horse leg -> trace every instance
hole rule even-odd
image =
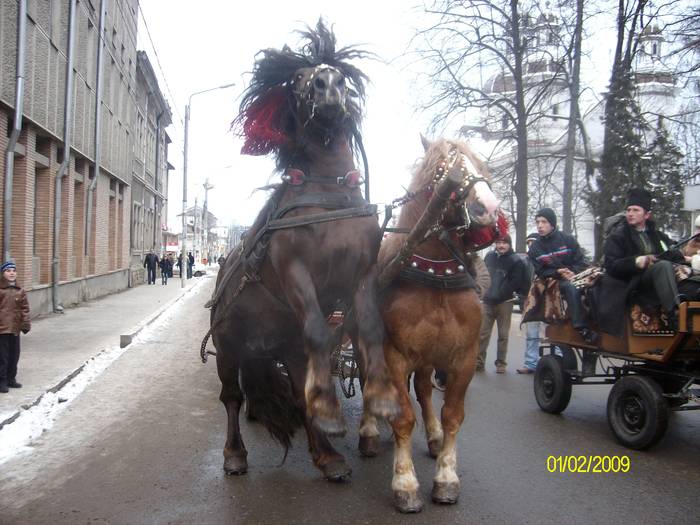
[[[478,350],[476,342],[470,353],[471,358],[459,366],[448,369],[448,376],[441,416],[444,435],[442,449],[437,459],[437,466],[432,489],[432,500],[437,503],[452,504],[456,503],[459,497],[460,483],[457,473],[457,458],[456,451],[457,435],[464,418],[464,400],[467,388],[474,374],[474,357]]]
[[[352,472],[351,468],[347,465],[343,456],[335,450],[325,434],[313,425],[311,423],[308,417],[304,417],[304,425],[308,440],[309,448],[314,464],[323,474],[328,481],[344,481],[348,480]],[[306,368],[305,359],[286,360],[285,364],[296,399],[303,405],[305,403],[303,386]]]
[[[432,402],[432,386],[431,381],[432,367],[423,367],[416,371],[414,379],[414,386],[417,399],[422,411],[422,417],[424,422],[429,453],[432,458],[437,458],[442,447],[443,439],[443,433],[442,426],[435,413]]]
[[[415,422],[415,416],[406,386],[409,373],[409,367],[407,361],[388,342],[387,347],[387,360],[392,381],[399,394],[399,401],[400,413],[391,420],[395,442],[392,484],[393,499],[394,505],[400,512],[407,513],[421,512],[424,503],[419,493],[419,484],[412,459],[411,442],[411,437]]]
[[[358,332],[357,341],[364,365],[365,379],[363,387],[363,398],[370,413],[376,416],[387,418],[394,417],[399,411],[397,388],[390,381],[383,350],[384,328],[382,318],[378,308],[376,276],[376,266],[360,282],[354,297],[354,303]]]
[[[307,270],[299,265],[291,265],[290,270],[281,277],[287,285],[285,291],[289,304],[296,313],[302,325],[304,346],[308,361],[304,390],[306,403],[306,413],[312,423],[322,431],[333,436],[343,436],[346,430],[340,405],[331,382],[330,357],[334,339],[332,331],[329,327],[319,305],[313,281]]]
[[[239,413],[244,397],[239,382],[239,366],[232,364],[224,364],[222,359],[218,357],[224,353],[220,350],[217,356],[217,367],[222,386],[220,398],[226,409],[227,415],[227,437],[224,449],[224,470],[227,475],[241,475],[247,473],[247,453],[241,435],[239,423]]]
[[[353,323],[349,330],[355,352],[355,357],[358,367],[359,381],[363,395],[363,410],[359,432],[359,441],[358,448],[361,454],[366,457],[373,457],[377,455],[379,451],[379,432],[377,418],[371,414],[364,393],[364,387],[366,375],[366,364],[362,354],[358,348],[358,337],[356,324]]]

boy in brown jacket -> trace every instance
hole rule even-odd
[[[30,329],[30,323],[29,306],[25,291],[17,285],[16,279],[17,275],[15,262],[7,261],[0,268],[0,393],[8,393],[8,387],[20,388],[21,384],[17,382],[16,377],[20,350],[19,337],[20,331],[26,334]]]

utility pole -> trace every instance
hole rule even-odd
[[[228,84],[196,92],[191,94],[188,99],[188,103],[185,108],[184,137],[183,164],[183,205],[182,209],[183,219],[182,261],[181,266],[181,287],[185,288],[185,279],[183,270],[185,264],[187,231],[186,226],[187,188],[188,149],[188,135],[190,116],[190,108],[193,96],[216,90],[223,89],[234,86],[235,83]]]

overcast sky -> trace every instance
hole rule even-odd
[[[315,24],[321,14],[334,27],[339,46],[360,45],[389,61],[402,54],[412,36],[416,12],[410,8],[411,0],[356,0],[352,2],[284,1],[251,2],[166,0],[141,0],[141,8],[148,30],[140,19],[138,48],[146,51],[160,81],[160,86],[173,111],[173,124],[167,130],[173,142],[170,147],[169,160],[177,169],[170,172],[169,205],[169,226],[172,231],[181,231],[180,221],[175,217],[182,209],[182,164],[184,108],[191,93],[234,82],[237,86],[195,96],[192,100],[189,133],[188,188],[188,206],[192,206],[196,196],[201,206],[204,196],[203,185],[207,176],[215,188],[209,192],[209,207],[223,225],[251,223],[265,199],[264,193],[250,196],[253,189],[269,183],[274,165],[272,158],[240,156],[241,143],[229,130],[230,123],[236,115],[241,93],[249,80],[255,54],[262,48],[280,48],[286,43],[295,48],[299,40],[294,31]],[[401,65],[364,60],[356,63],[370,78],[363,134],[370,165],[372,202],[385,202],[402,195],[402,186],[407,184],[410,167],[422,152],[419,133],[425,129],[413,113],[412,78]]]

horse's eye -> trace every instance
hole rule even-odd
[[[322,90],[325,89],[326,85],[325,81],[324,80],[320,78],[316,78],[314,81],[314,84],[315,88]]]

